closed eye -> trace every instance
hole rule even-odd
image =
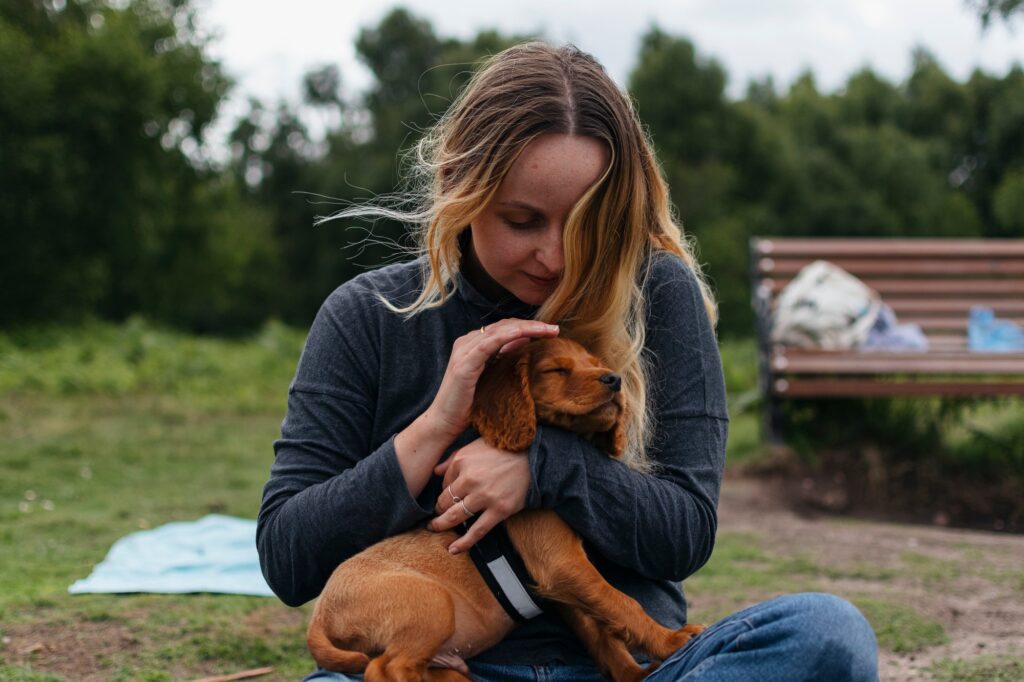
[[[565,375],[569,375],[571,372],[568,368],[560,367],[554,367],[556,368],[551,368],[543,370],[542,373],[545,374],[553,373],[557,373]]]
[[[515,230],[528,230],[540,224],[538,219],[531,219],[523,221],[517,221],[506,218],[504,220],[508,226]]]

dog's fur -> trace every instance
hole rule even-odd
[[[488,588],[468,554],[450,555],[447,548],[458,536],[453,532],[431,532],[421,528],[384,540],[345,561],[332,574],[317,603],[308,629],[307,644],[320,667],[345,673],[364,673],[367,681],[466,680],[468,671],[464,660],[499,642],[515,625]],[[625,442],[624,412],[618,378],[576,342],[558,338],[535,341],[490,365],[480,379],[472,414],[473,424],[489,444],[510,451],[526,450],[535,437],[537,420],[576,431],[613,456],[621,455]],[[683,646],[705,627],[691,624],[677,630],[666,629],[648,616],[636,601],[609,585],[587,559],[580,538],[551,510],[531,510],[518,513],[506,521],[509,536],[537,584],[537,594],[558,604],[559,612],[584,643],[605,675],[616,681],[640,679],[654,668],[642,669],[629,653],[632,648],[659,662]]]

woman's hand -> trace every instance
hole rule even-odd
[[[440,387],[430,407],[397,435],[394,444],[398,462],[411,497],[417,497],[429,481],[433,468],[454,439],[461,435],[469,425],[471,407],[479,378],[488,361],[500,351],[509,352],[525,344],[533,337],[550,337],[558,335],[558,327],[535,321],[509,318],[469,333],[456,340]]]
[[[454,439],[469,426],[470,414],[477,383],[488,361],[500,352],[509,352],[535,338],[558,336],[559,327],[536,321],[508,318],[469,333],[455,341],[442,383],[434,400],[426,413],[433,424],[442,432]]]
[[[524,508],[531,477],[526,453],[516,453],[494,448],[479,438],[454,453],[434,469],[436,475],[443,475],[442,492],[435,507],[438,515],[427,527],[434,531],[448,530],[469,519],[474,519],[468,531],[448,548],[451,553],[456,554],[467,550],[484,536],[496,525]],[[466,516],[469,511],[473,517]]]

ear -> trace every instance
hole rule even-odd
[[[623,410],[612,429],[608,431],[595,433],[591,439],[592,444],[599,449],[616,458],[620,458],[625,451],[627,439],[626,428],[628,421],[627,412]]]
[[[485,369],[478,382],[470,417],[473,425],[490,445],[506,450],[516,452],[528,449],[536,436],[536,421],[535,406],[530,389],[530,343],[518,352],[500,358]]]

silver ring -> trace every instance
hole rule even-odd
[[[451,496],[453,500],[453,504],[458,504],[463,500],[454,494],[451,488],[451,484],[447,488],[447,493]]]
[[[464,501],[460,499],[458,502],[461,506],[464,513],[465,513],[467,518],[471,518],[476,515],[468,509]]]

